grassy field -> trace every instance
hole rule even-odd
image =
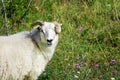
[[[11,30],[11,33],[27,29],[29,30],[29,27],[31,22],[40,19],[38,20],[49,21],[53,21],[55,20],[63,24],[62,29],[59,40],[59,44],[58,45],[54,56],[46,68],[45,72],[40,76],[38,80],[112,80],[112,78],[115,78],[115,80],[120,80],[120,1],[118,0],[67,0],[44,0],[34,5],[35,6],[34,11],[31,11],[27,17],[25,22],[22,23],[20,28],[15,29]]]

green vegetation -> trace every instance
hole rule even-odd
[[[19,31],[26,30],[30,30],[30,23],[36,20],[51,21],[55,21],[55,20],[63,24],[62,29],[62,33],[60,34],[59,43],[58,45],[54,56],[46,68],[45,72],[40,76],[38,80],[111,80],[111,78],[115,78],[115,80],[120,80],[120,1],[118,0],[44,0],[40,1],[38,0],[32,1],[30,6],[27,12],[24,16],[23,15],[26,9],[26,4],[25,0],[20,0],[21,4],[17,4],[18,0],[11,5],[15,6],[16,3],[16,5],[15,10],[11,11],[11,16],[8,15],[8,23],[9,33],[11,34]],[[5,30],[2,21],[3,19],[1,15],[0,18],[0,34],[5,34]],[[2,8],[0,8],[0,13],[2,16]],[[9,2],[5,4],[10,6]],[[23,16],[22,19],[21,20],[21,16]]]

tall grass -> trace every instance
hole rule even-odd
[[[46,68],[45,72],[40,76],[38,80],[111,80],[111,78],[115,78],[115,80],[120,80],[120,19],[120,1],[118,0],[65,0],[44,0],[32,6],[35,6],[33,11],[30,12],[26,19],[26,22],[21,24],[22,27],[19,28],[19,30],[23,30],[25,29],[24,25],[28,30],[31,22],[39,19],[45,21],[53,21],[55,20],[62,23],[63,24],[62,28],[62,32],[60,35],[59,43],[56,50],[55,54],[52,60],[51,60]]]
[[[120,78],[120,67],[119,69],[120,63],[120,20],[119,22],[120,15],[120,11],[119,6],[120,8],[120,2],[117,0],[88,0],[84,0],[78,1],[78,0],[62,2],[54,1],[50,1],[44,2],[39,7],[40,19],[45,20],[56,20],[62,23],[63,23],[62,30],[62,32],[60,36],[60,40],[55,54],[52,60],[48,65],[45,72],[39,77],[39,80],[90,80],[110,80],[111,78],[115,78],[115,80],[119,80]]]

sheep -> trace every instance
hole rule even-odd
[[[45,22],[38,20],[34,22],[33,22],[31,26],[33,27],[34,26],[38,25],[37,28],[33,29],[30,31],[24,31],[8,36],[0,36],[0,80],[36,80],[38,77],[44,70],[47,64],[51,59],[54,53],[56,47],[58,43],[58,36],[61,31],[61,25],[63,25],[56,22]]]

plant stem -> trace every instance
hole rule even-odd
[[[4,15],[3,13],[4,17],[3,15],[4,19],[3,17],[3,22],[6,33],[7,37],[9,34],[7,23],[7,15],[6,8],[4,2],[4,0],[0,0],[2,1],[3,11],[4,9]]]

